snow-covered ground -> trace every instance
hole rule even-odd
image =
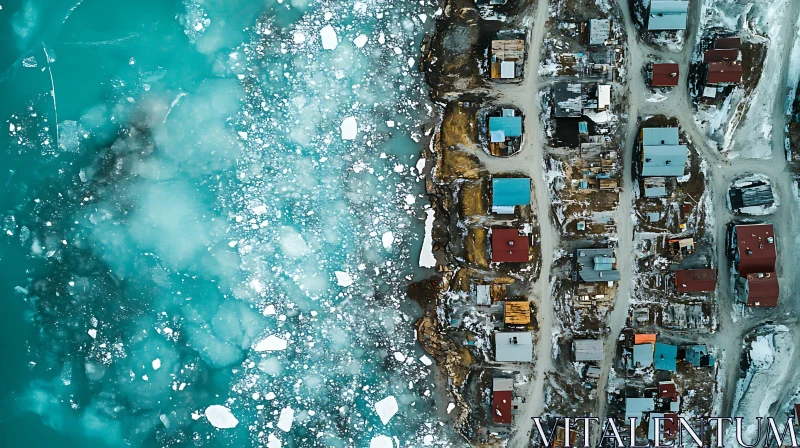
[[[747,349],[751,360],[751,364],[744,378],[740,379],[736,387],[734,405],[731,415],[744,418],[745,426],[743,432],[746,440],[753,440],[757,428],[755,424],[756,418],[769,416],[772,406],[784,399],[780,394],[781,388],[775,386],[783,384],[794,376],[794,369],[792,363],[794,351],[794,333],[784,326],[778,326],[760,333]],[[735,446],[735,430],[726,432],[726,445]]]

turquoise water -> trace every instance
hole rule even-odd
[[[3,298],[0,439],[1,446],[353,446],[454,445],[442,413],[448,402],[432,384],[432,367],[414,342],[413,323],[420,312],[404,294],[407,283],[427,273],[416,267],[422,232],[423,186],[416,170],[421,143],[420,124],[430,117],[425,87],[417,69],[419,43],[432,22],[435,6],[429,2],[187,1],[142,0],[137,2],[0,0],[0,180],[3,184],[0,290]],[[383,423],[375,404],[391,396],[399,411]]]

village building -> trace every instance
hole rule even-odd
[[[495,361],[500,362],[531,362],[533,355],[532,332],[495,332]]]
[[[761,181],[757,181],[745,186],[736,187],[732,187],[729,192],[731,207],[735,211],[746,207],[767,206],[774,204],[774,196],[771,186],[765,182]]]
[[[746,305],[756,307],[773,307],[777,306],[780,290],[777,275],[773,270],[772,272],[754,273],[748,274],[742,281],[743,297],[746,297]]]
[[[492,79],[514,79],[519,78],[523,64],[525,53],[525,42],[521,39],[508,39],[504,40],[493,40],[491,43],[491,60],[490,62]]]
[[[712,292],[716,290],[717,276],[716,271],[712,269],[694,269],[692,270],[678,270],[674,271],[674,277],[677,291],[681,293]]]
[[[685,361],[693,367],[713,367],[715,364],[715,358],[709,354],[706,345],[690,345],[685,348]]]
[[[773,225],[769,224],[746,224],[734,226],[732,239],[735,250],[734,263],[741,278],[751,273],[768,272],[775,271],[777,256],[774,234]]]
[[[641,132],[642,163],[641,172],[641,177],[678,177],[683,176],[688,158],[688,151],[686,145],[680,144],[678,128],[643,128]]]
[[[672,381],[660,381],[658,384],[658,398],[670,401],[677,401],[678,399],[677,389],[675,383]]]
[[[589,22],[589,45],[605,45],[609,37],[611,27],[611,23],[609,19],[591,19]]]
[[[741,43],[740,38],[736,37],[717,39],[714,44],[714,48],[707,50],[704,54],[703,61],[706,65],[706,84],[712,86],[721,86],[741,83],[743,72],[740,55],[740,49]]]
[[[554,115],[559,118],[571,117],[575,118],[582,117],[584,105],[584,97],[581,83],[576,83],[557,82],[554,87]]]
[[[492,178],[492,212],[496,214],[514,214],[516,207],[530,205],[531,201],[531,182],[530,178]]]
[[[519,149],[522,133],[522,117],[517,115],[514,109],[502,109],[500,116],[490,116],[488,120],[488,126],[490,141],[490,153],[497,156],[506,156],[516,153]]]
[[[625,421],[627,422],[631,418],[635,418],[641,421],[647,415],[655,409],[655,402],[653,398],[644,398],[628,397],[625,402]]]
[[[513,379],[509,378],[494,378],[492,392],[492,422],[496,424],[507,425],[512,423],[513,395]]]
[[[472,290],[472,294],[476,301],[476,304],[480,306],[489,306],[494,302],[505,300],[506,296],[506,284],[473,284]]]
[[[650,7],[648,25],[648,30],[655,31],[686,30],[688,9],[689,4],[688,0],[651,0]]]
[[[577,339],[573,341],[573,354],[575,362],[585,362],[602,361],[604,358],[604,346],[603,341],[594,339]]]
[[[578,249],[576,252],[578,274],[582,282],[612,282],[620,280],[620,273],[614,268],[615,264],[614,251],[609,248],[602,248],[598,249]]]
[[[491,248],[492,262],[507,263],[523,263],[529,261],[529,257],[530,237],[516,229],[507,229],[497,228],[492,230],[491,239]]]
[[[662,325],[684,329],[697,329],[702,327],[707,319],[707,314],[703,311],[701,303],[692,303],[688,304],[682,303],[670,303],[662,316]]]
[[[644,196],[647,198],[658,198],[667,196],[667,190],[666,186],[667,182],[665,177],[648,177],[644,179]]]
[[[639,368],[648,368],[652,366],[654,361],[653,348],[653,343],[644,343],[642,344],[637,344],[633,346],[632,363],[630,367],[634,369]]]
[[[678,85],[680,72],[678,63],[655,63],[652,65],[651,76],[651,81],[650,83],[652,87],[673,87]]]
[[[663,370],[673,372],[675,372],[677,367],[677,346],[656,342],[653,356],[654,360],[654,366],[656,370]]]
[[[504,322],[506,326],[524,326],[531,323],[531,311],[530,302],[526,301],[513,301],[509,300],[504,302]]]

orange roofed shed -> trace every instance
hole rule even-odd
[[[638,345],[639,344],[650,343],[654,344],[656,341],[656,334],[635,334],[634,337],[634,343]]]

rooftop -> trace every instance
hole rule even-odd
[[[735,62],[710,62],[708,65],[708,72],[706,82],[709,84],[724,84],[741,83],[743,71],[741,63]]]
[[[575,361],[581,362],[588,361],[599,361],[604,359],[604,346],[603,341],[592,339],[577,339],[573,341],[573,349]]]
[[[580,278],[583,282],[593,282],[616,281],[620,280],[620,272],[612,268],[615,262],[613,249],[607,248],[601,248],[599,249],[577,249],[576,255],[578,266],[578,271]]]
[[[529,205],[531,202],[531,182],[530,178],[492,178],[492,193],[493,197],[492,204],[493,207],[500,206],[506,206]]]
[[[674,271],[675,277],[675,281],[678,292],[713,292],[716,288],[716,282],[717,278],[716,271],[712,269],[696,269],[692,270],[678,270]]]
[[[509,138],[520,137],[522,134],[522,116],[495,116],[493,117],[489,117],[489,129],[490,133],[501,131],[505,138]]]
[[[555,117],[580,117],[583,112],[583,96],[581,84],[561,82],[557,82],[554,87]]]
[[[679,130],[675,127],[664,127],[660,128],[642,128],[642,146],[670,145],[669,146],[679,145]]]
[[[591,19],[589,22],[589,45],[603,45],[609,36],[610,30],[610,20],[606,19]]]
[[[735,260],[737,264],[739,273],[741,277],[746,277],[747,273],[770,272],[775,271],[775,265],[777,257],[773,226],[770,224],[749,224],[747,225],[738,225],[734,227],[734,238],[737,252]]]
[[[531,362],[533,353],[532,332],[497,332],[495,335],[495,360],[501,362]]]
[[[678,64],[672,63],[660,63],[658,64],[653,64],[652,69],[651,85],[656,87],[669,86],[677,86],[679,81],[680,68]]]
[[[644,146],[642,154],[642,165],[641,176],[646,177],[650,176],[663,177],[680,177],[684,175],[685,171],[685,166],[688,160],[688,151],[686,145],[659,145],[657,146]]]
[[[741,39],[738,37],[729,37],[727,38],[719,38],[715,40],[714,47],[716,49],[740,49],[741,45]]]
[[[674,372],[677,366],[676,362],[677,354],[677,346],[657,342],[655,345],[654,356],[654,365],[656,370],[664,370]]]
[[[491,243],[492,247],[492,262],[529,262],[529,254],[530,238],[526,235],[520,235],[519,231],[515,229],[492,229]]]
[[[628,421],[632,417],[639,419],[641,421],[645,412],[650,412],[654,410],[655,404],[653,398],[626,398],[625,420]]]
[[[651,0],[648,27],[649,30],[681,30],[686,29],[688,6],[689,2],[685,0]]]
[[[633,368],[645,368],[649,367],[653,365],[653,343],[646,343],[634,345],[633,350]]]
[[[526,301],[506,301],[504,305],[504,322],[508,325],[528,325],[531,321],[531,313],[530,302]]]
[[[730,196],[731,206],[734,209],[739,209],[745,207],[771,205],[775,202],[772,187],[763,181],[758,181],[746,186],[731,188],[729,195]]]
[[[773,307],[777,306],[780,290],[776,272],[766,272],[764,273],[751,273],[747,275],[746,280],[747,305],[757,307]]]
[[[658,398],[668,398],[672,401],[675,401],[677,398],[677,391],[675,383],[672,381],[662,381],[658,383]]]
[[[739,57],[739,49],[713,49],[707,50],[704,54],[704,63],[718,62],[729,61],[736,61]]]

